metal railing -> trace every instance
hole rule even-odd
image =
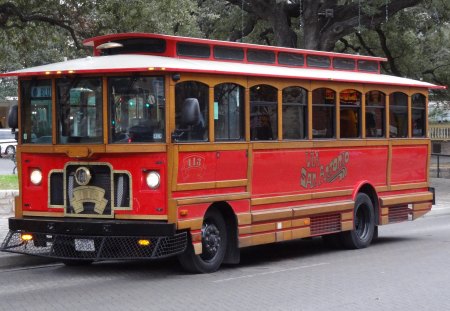
[[[437,178],[440,178],[441,168],[441,157],[444,158],[450,159],[450,155],[444,154],[435,153],[431,153],[432,158],[434,155],[437,159],[436,165],[437,173]],[[450,160],[446,162],[449,163],[450,163]]]
[[[444,123],[446,124],[429,124],[428,133],[429,136],[431,140],[450,140],[450,124]]]

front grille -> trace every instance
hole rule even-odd
[[[341,231],[341,223],[340,214],[331,214],[327,215],[323,215],[312,217],[311,218],[311,222],[310,227],[311,231],[311,235],[320,235],[328,233],[332,233]]]
[[[409,219],[410,210],[407,205],[403,206],[399,206],[389,207],[389,213],[388,215],[389,219],[389,223],[392,223],[406,221]]]
[[[111,168],[106,165],[67,165],[65,174],[66,178],[66,214],[80,216],[84,215],[107,216],[112,214],[111,192],[112,186],[112,175]],[[81,185],[76,182],[75,173],[79,167],[85,167],[90,171],[91,179],[87,185]]]
[[[128,174],[124,173],[114,173],[114,207],[123,208],[131,207],[130,182],[130,177]]]
[[[106,217],[111,216],[113,208],[124,209],[132,209],[132,204],[131,177],[129,172],[125,171],[113,171],[111,167],[105,164],[85,163],[69,163],[66,167],[65,171],[52,171],[49,176],[49,205],[55,207],[60,207],[64,206],[67,215],[97,217]],[[84,186],[77,183],[74,173],[81,167],[85,167],[91,172],[91,180]]]
[[[63,172],[52,172],[50,175],[50,180],[49,184],[50,188],[49,194],[50,198],[50,205],[55,206],[60,206],[64,205],[64,197],[63,184],[64,176]]]
[[[178,233],[173,236],[151,237],[109,236],[85,236],[79,237],[71,235],[55,234],[33,233],[33,241],[25,242],[20,239],[20,231],[10,231],[1,246],[0,250],[17,253],[62,259],[107,260],[110,259],[150,259],[163,258],[182,253],[185,249],[187,244],[187,232]],[[137,241],[141,239],[147,239],[151,242],[146,246],[140,246]]]

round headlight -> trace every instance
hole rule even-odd
[[[160,175],[158,172],[152,171],[148,173],[146,177],[146,181],[149,188],[153,189],[157,189],[160,185]]]
[[[31,183],[35,185],[39,185],[41,183],[42,179],[42,174],[40,170],[38,169],[33,169],[30,174],[30,179]]]

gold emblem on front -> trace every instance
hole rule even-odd
[[[71,199],[71,204],[76,214],[82,213],[84,210],[84,203],[95,203],[94,211],[98,214],[102,215],[106,207],[108,200],[104,198],[105,194],[105,190],[101,188],[92,186],[82,186],[76,188],[73,192],[73,196]]]
[[[86,186],[90,181],[92,177],[92,176],[89,169],[87,167],[81,166],[83,167],[79,167],[75,172],[75,179],[77,183],[81,186]]]

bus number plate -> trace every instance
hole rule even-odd
[[[75,249],[76,251],[87,252],[91,252],[95,251],[95,247],[94,240],[90,239],[75,239]]]

